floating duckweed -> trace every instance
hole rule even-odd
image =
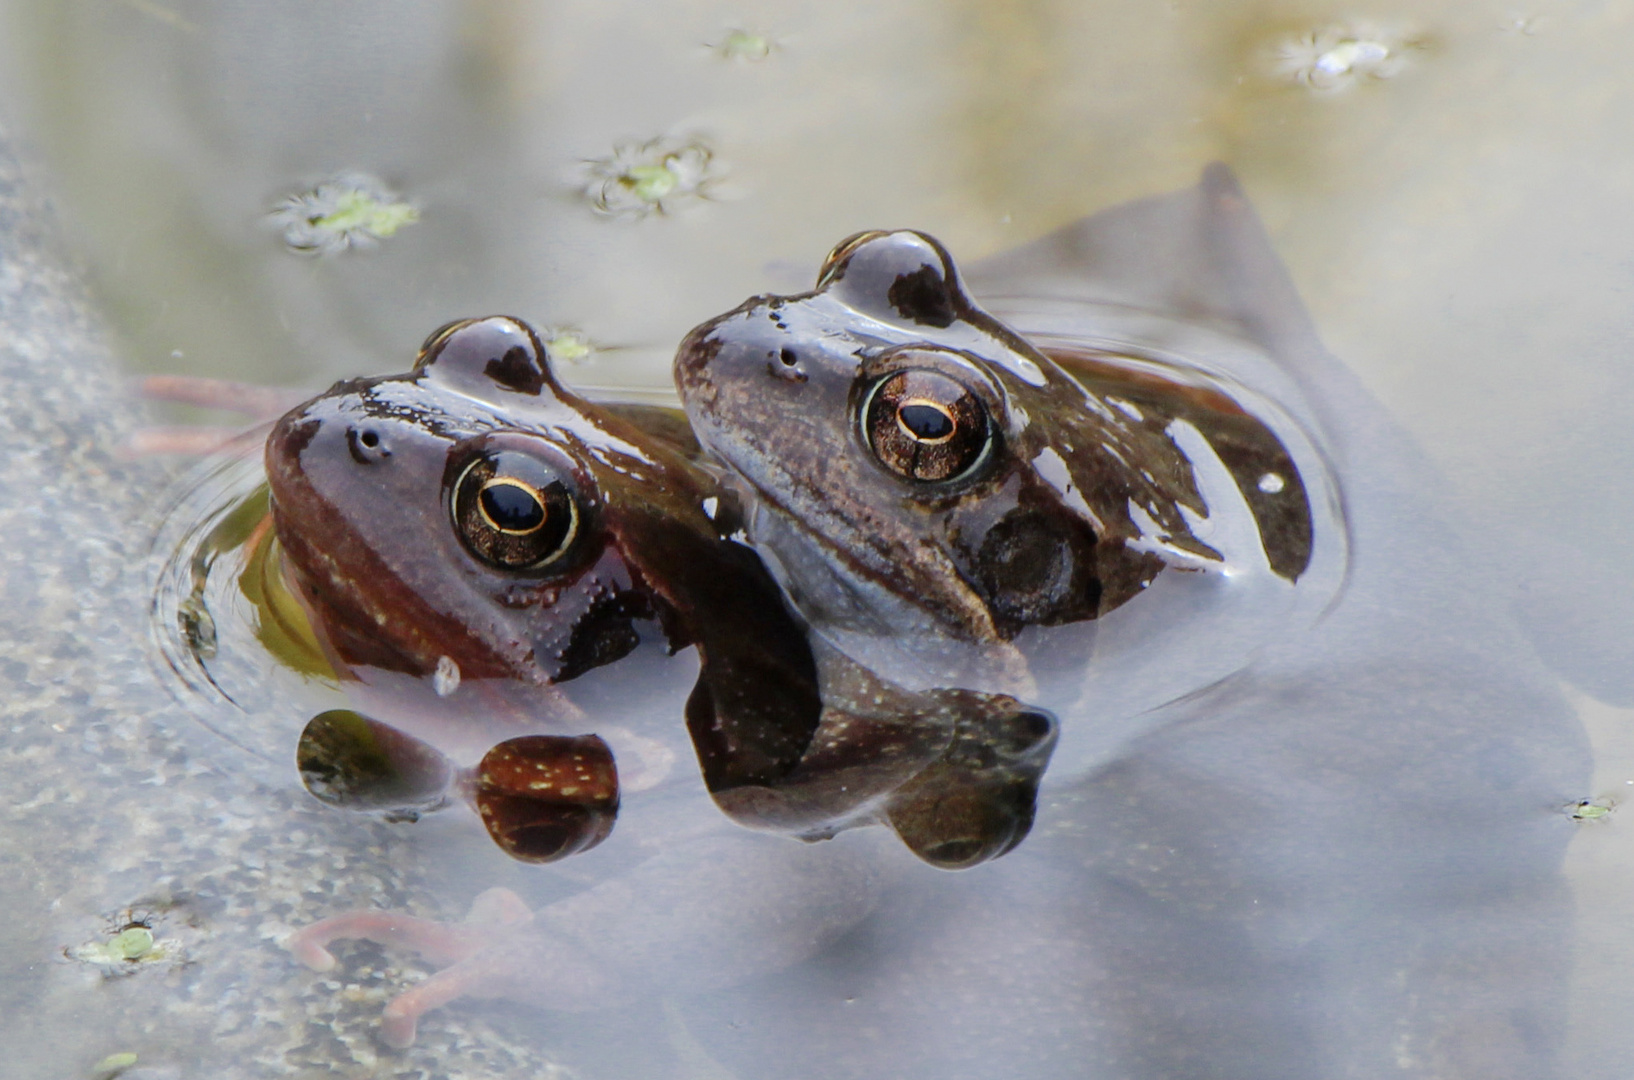
[[[133,961],[138,960],[152,952],[154,945],[154,935],[148,927],[138,924],[126,928],[117,935],[110,944],[110,951],[123,959]]]
[[[121,1052],[108,1055],[96,1064],[91,1071],[93,1076],[101,1080],[110,1080],[126,1070],[136,1065],[139,1059],[137,1053],[127,1052]]]
[[[286,244],[293,252],[318,256],[334,255],[350,248],[369,248],[394,235],[400,228],[419,220],[419,209],[402,200],[379,181],[363,174],[347,173],[328,179],[309,191],[287,197],[268,215],[272,223],[281,230]]]
[[[731,29],[719,43],[711,46],[723,59],[757,62],[766,59],[774,49],[774,42],[768,37],[741,29]]]
[[[585,335],[571,328],[546,328],[542,335],[549,358],[553,363],[573,365],[587,361],[595,351],[595,346]]]
[[[668,214],[678,203],[707,197],[705,188],[717,176],[712,151],[697,140],[680,143],[661,137],[642,143],[619,143],[610,157],[586,161],[584,193],[598,212],[611,216],[643,217],[655,212]]]
[[[1602,797],[1588,800],[1583,800],[1566,806],[1567,813],[1575,820],[1580,822],[1597,821],[1609,816],[1615,807],[1615,803],[1611,799]]]
[[[178,951],[169,943],[157,940],[152,930],[145,922],[130,922],[103,939],[64,949],[64,955],[71,959],[102,968],[106,976],[130,974],[139,968],[157,962],[172,962],[179,959]]]
[[[1322,91],[1340,91],[1364,79],[1383,80],[1398,74],[1406,64],[1408,52],[1422,46],[1409,35],[1371,27],[1341,26],[1328,27],[1282,40],[1274,47],[1271,65],[1273,75]]]

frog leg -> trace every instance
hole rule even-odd
[[[331,971],[338,962],[327,946],[336,940],[361,939],[388,946],[405,947],[442,969],[471,957],[491,942],[497,931],[519,926],[533,917],[523,900],[514,891],[496,887],[483,892],[474,900],[469,914],[461,924],[451,924],[378,910],[355,911],[325,919],[299,930],[288,942],[289,949],[300,963],[317,972]]]
[[[139,393],[144,399],[173,402],[238,413],[260,421],[274,419],[308,398],[309,394],[301,391],[198,376],[180,375],[154,375],[143,378],[139,384]]]
[[[139,395],[148,400],[172,402],[237,413],[251,418],[252,424],[249,428],[213,425],[149,426],[139,430],[130,440],[126,449],[137,457],[168,454],[198,457],[224,452],[249,456],[260,451],[270,422],[306,398],[305,392],[212,378],[183,375],[156,375],[143,378],[138,385]]]
[[[133,434],[125,448],[130,454],[139,457],[162,455],[178,455],[190,457],[203,457],[217,453],[231,453],[247,457],[259,451],[264,443],[267,427],[264,423],[247,429],[214,425],[180,426],[153,425],[143,427]]]

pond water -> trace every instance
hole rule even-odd
[[[1545,949],[1535,988],[1563,1027],[1526,1050],[1564,1075],[1612,1078],[1634,1069],[1627,975],[1634,956],[1634,838],[1620,806],[1634,789],[1634,452],[1626,434],[1634,396],[1634,113],[1628,109],[1634,10],[1610,0],[1380,3],[1036,0],[827,5],[440,0],[260,3],[194,0],[9,0],[0,11],[0,120],[37,152],[32,181],[51,194],[114,351],[128,371],[210,375],[309,390],[358,373],[403,371],[427,332],[453,318],[505,311],[553,331],[572,384],[668,394],[673,347],[690,327],[756,293],[804,289],[833,243],[863,228],[912,227],[937,235],[963,264],[996,255],[1109,206],[1191,187],[1210,161],[1231,165],[1326,345],[1428,456],[1420,502],[1401,494],[1404,536],[1428,512],[1463,535],[1469,559],[1444,558],[1434,589],[1370,599],[1386,623],[1464,603],[1517,622],[1527,639],[1472,634],[1494,669],[1546,663],[1577,716],[1538,721],[1535,737],[1569,746],[1580,722],[1593,742],[1594,775],[1549,810],[1573,910],[1499,917],[1517,956]],[[651,1046],[601,1052],[630,1029],[593,1013],[567,1026],[520,1005],[456,1006],[403,1054],[371,1035],[383,1001],[423,969],[369,946],[333,977],[308,974],[276,946],[290,930],[351,907],[397,907],[457,920],[481,887],[507,884],[541,906],[583,883],[511,864],[438,817],[407,828],[332,815],[306,798],[295,778],[215,743],[157,681],[146,637],[156,513],[186,461],[129,461],[117,452],[145,416],[107,373],[68,284],[46,276],[22,345],[7,384],[29,415],[8,419],[5,514],[9,635],[7,778],[27,795],[0,831],[5,903],[25,943],[5,958],[0,1000],[37,1033],[0,1071],[21,1076],[285,1076],[735,1075],[706,1021],[668,1000],[644,1015]],[[1479,809],[1451,796],[1424,800],[1426,877],[1458,873],[1457,837],[1485,850]],[[1404,1041],[1383,1055],[1401,1075],[1502,1075],[1467,1053],[1420,1061]],[[1321,790],[1288,786],[1288,820],[1343,832],[1356,800],[1320,807]],[[145,966],[86,950],[141,922],[172,951]],[[1338,850],[1265,879],[1317,906],[1324,885],[1302,880]],[[1525,732],[1526,711],[1494,685],[1494,730]],[[1374,406],[1350,387],[1321,405],[1361,424]],[[1140,1026],[1140,1009],[1109,994],[1104,1023]],[[1140,979],[1139,955],[1107,961],[1111,981]],[[1359,1007],[1340,984],[1324,984],[1334,1016]],[[1174,1075],[1236,1075],[1225,1056]],[[62,381],[38,361],[66,349]],[[1392,1038],[1359,1029],[1333,1046]],[[224,418],[175,410],[169,422]]]

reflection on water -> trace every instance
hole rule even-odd
[[[1619,799],[1630,772],[1625,709],[1633,699],[1634,580],[1627,574],[1628,248],[1634,233],[1625,66],[1634,25],[1620,5],[1594,2],[1381,5],[1069,2],[723,7],[445,0],[288,6],[286,21],[251,3],[13,1],[5,9],[10,117],[33,124],[113,325],[137,366],[317,386],[336,376],[397,368],[428,328],[460,315],[512,310],[603,345],[572,376],[589,384],[664,385],[671,346],[693,323],[754,293],[805,287],[815,257],[856,228],[902,225],[931,230],[967,259],[1015,246],[1100,207],[1192,184],[1205,161],[1223,157],[1241,174],[1329,345],[1405,422],[1452,481],[1435,512],[1470,533],[1490,578],[1452,561],[1438,572],[1521,614],[1541,653],[1590,697],[1572,699],[1597,742],[1594,783],[1550,800]],[[1619,1075],[1634,1053],[1622,1022],[1630,852],[1620,810],[1578,824],[1569,868],[1580,906],[1570,949],[1519,929],[1513,947],[1575,960],[1568,1067],[1579,1076]],[[345,170],[375,174],[423,214],[370,251],[304,261],[285,252],[264,218],[280,199]],[[337,894],[266,918],[287,926],[379,898],[346,869],[373,845],[431,885],[426,913],[451,918],[473,891],[453,888],[461,843],[437,846],[442,867],[423,862],[428,842],[302,816],[296,829],[335,846],[320,860]],[[36,487],[13,503],[62,512],[77,490],[123,501],[120,523],[94,514],[75,527],[123,554],[89,558],[28,528],[13,534],[60,567],[63,594],[139,587],[109,570],[142,544],[105,538],[158,489],[152,470],[102,462],[122,483],[93,483],[71,457],[57,458],[78,488]],[[25,862],[41,883],[14,894],[19,911],[68,895],[73,922],[39,934],[56,948],[88,942],[167,871],[121,853],[121,833],[86,827],[81,859],[124,867],[115,886],[74,894],[40,851]],[[1171,853],[1244,839],[1186,818],[1183,804],[1207,788],[1173,780],[1232,740],[1203,732],[1183,763],[1121,779]],[[618,197],[667,211],[606,221],[584,196],[585,166],[656,139],[710,149],[709,198],[666,203],[691,177],[660,160],[627,162],[609,182]],[[1432,772],[1423,776],[1421,815],[1377,842],[1486,862],[1482,811]],[[1237,764],[1288,781],[1260,796],[1289,810],[1276,830],[1344,830],[1346,806],[1317,775],[1249,754]],[[101,633],[139,634],[137,614],[39,598],[8,569],[7,590],[70,650]],[[1427,648],[1445,628],[1420,577],[1406,594],[1369,593],[1406,642]],[[361,1006],[340,1036],[313,1034],[288,1062],[378,1062]],[[18,698],[84,739],[82,696],[109,672],[77,666],[60,694]],[[1377,677],[1410,698],[1488,679],[1485,659]],[[71,439],[118,437],[65,420],[11,420],[7,438],[63,456]],[[161,794],[192,774],[164,764],[169,750],[114,774],[130,792]],[[287,798],[293,776],[198,815],[220,829]],[[90,771],[36,791],[41,814],[96,797]],[[1282,896],[1317,897],[1316,861],[1294,862],[1275,883]],[[703,1045],[672,1011],[653,1017],[676,1061]],[[279,953],[259,954],[242,977],[290,987],[298,980]],[[119,685],[146,685],[146,664],[107,645]],[[1569,722],[1537,686],[1530,706],[1570,743]],[[1515,702],[1474,693],[1462,706],[1514,718]],[[1508,756],[1468,748],[1471,769],[1503,772]],[[1526,647],[1507,639],[1490,652],[1527,671]],[[1328,882],[1339,922],[1361,894]],[[1224,952],[1278,946],[1199,936]],[[395,979],[389,961],[369,953],[359,970]],[[1394,1068],[1431,1070],[1400,1041]],[[1107,805],[1113,850],[1132,826]],[[1138,971],[1138,949],[1108,962],[1113,973]],[[6,677],[37,688],[49,663]],[[224,846],[239,866],[278,860]],[[1152,866],[1128,866],[1125,880],[1160,880]],[[109,816],[139,836],[163,825]],[[31,729],[31,754],[63,752]],[[37,387],[42,368],[22,365],[15,378]],[[346,992],[380,995],[365,973]],[[903,971],[906,986],[946,971]],[[52,1030],[78,1033],[72,1010]],[[1354,723],[1389,725],[1363,709]]]

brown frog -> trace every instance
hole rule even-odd
[[[523,714],[549,713],[556,687],[630,654],[647,634],[676,647],[699,644],[700,679],[687,704],[687,722],[712,790],[776,779],[796,766],[817,725],[820,707],[811,652],[755,558],[705,512],[714,487],[676,445],[645,437],[613,408],[592,413],[551,378],[533,331],[513,320],[499,318],[452,324],[431,336],[411,374],[346,382],[282,418],[267,439],[265,458],[281,564],[339,667],[353,673],[395,673],[510,701]]]
[[[1318,587],[1305,581],[1319,545],[1342,548],[1342,527],[1314,510],[1305,477],[1318,477],[1317,498],[1327,495],[1320,456],[1270,404],[1199,369],[1154,362],[1147,355],[1071,338],[1034,344],[976,306],[946,249],[922,232],[875,232],[851,236],[827,256],[811,293],[757,297],[694,330],[679,347],[674,372],[688,415],[704,446],[732,470],[748,505],[746,530],[812,628],[843,650],[916,687],[953,686],[1014,693],[1063,712],[1089,701],[1086,656],[1117,668],[1122,703],[1097,690],[1093,707],[1104,713],[1139,713],[1171,697],[1177,671],[1207,653],[1221,659],[1196,674],[1193,687],[1230,673],[1296,599],[1332,588],[1338,556],[1323,560]],[[1117,747],[1116,724],[1073,760],[1100,761]],[[1122,613],[1133,599],[1151,594],[1167,598],[1163,613]],[[1224,637],[1243,643],[1229,659],[1217,647]]]

